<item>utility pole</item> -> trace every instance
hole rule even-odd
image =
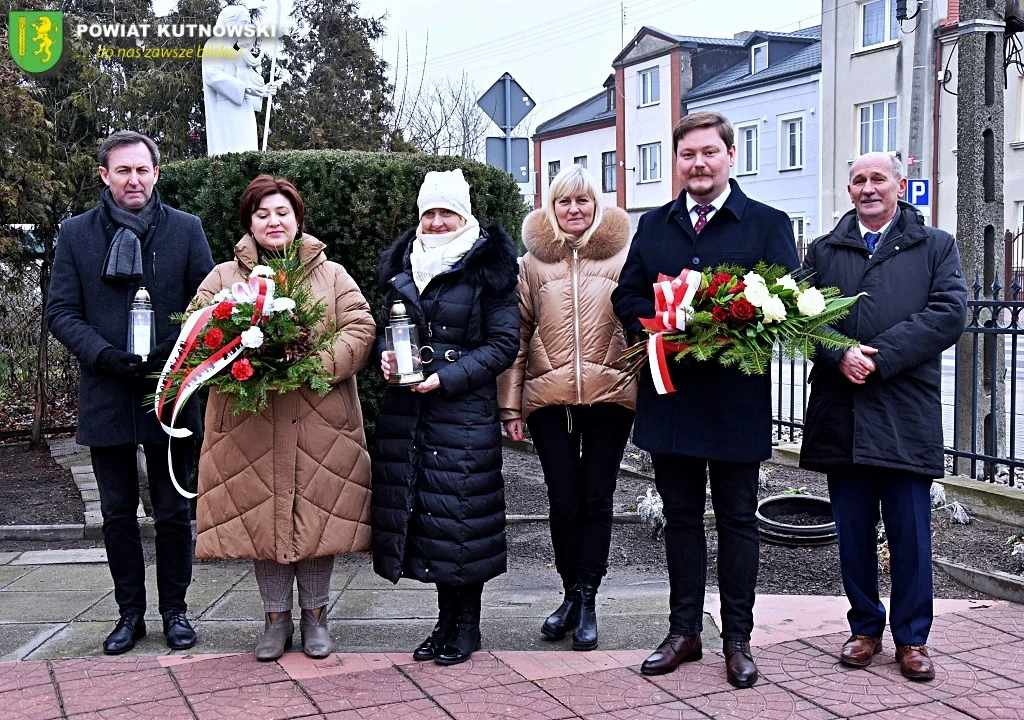
[[[957,140],[957,239],[969,295],[972,300],[979,285],[983,299],[994,299],[996,285],[1003,276],[1004,179],[1004,72],[1003,43],[1006,23],[1004,2],[989,0],[961,0],[959,5],[957,104],[958,121]],[[1003,337],[998,333],[965,333],[959,341],[956,383],[958,401],[955,411],[955,449],[1000,456],[1004,444],[1003,431],[1005,412],[1005,362]],[[977,309],[973,326],[994,327],[999,319],[991,309]],[[953,474],[970,474],[970,463],[958,458],[954,460]],[[995,468],[993,463],[984,463],[982,471],[994,480]]]

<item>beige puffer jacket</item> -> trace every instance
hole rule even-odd
[[[608,403],[616,403],[635,410],[636,383],[614,388],[624,374],[612,365],[627,347],[624,332],[613,311],[611,297],[628,251],[630,228],[628,216],[619,207],[604,208],[603,220],[586,245],[575,252],[569,245],[557,241],[543,210],[532,211],[523,222],[523,240],[529,252],[521,261],[518,290],[521,328],[520,349],[514,365],[499,378],[499,402],[502,421],[528,417],[531,412],[545,406]]]
[[[299,255],[315,297],[326,302],[326,320],[342,330],[331,353],[324,354],[325,368],[335,377],[336,385],[324,398],[306,387],[283,394],[271,394],[263,413],[232,415],[230,396],[211,390],[206,411],[206,430],[199,463],[198,534],[195,551],[196,558],[252,558],[291,563],[304,559],[370,549],[370,468],[355,375],[366,363],[375,337],[375,326],[367,302],[352,278],[341,265],[325,259],[323,242],[304,234]],[[197,295],[207,300],[222,288],[246,279],[257,261],[256,244],[248,235],[236,245],[236,259],[216,266],[199,288]]]

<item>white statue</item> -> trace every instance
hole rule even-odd
[[[278,82],[265,83],[260,71],[262,52],[255,57],[250,50],[254,43],[254,37],[233,37],[211,38],[205,43],[202,64],[208,152],[210,156],[232,152],[256,151],[260,148],[255,114],[261,110],[264,96],[270,98],[278,90]],[[248,11],[244,6],[232,5],[221,10],[216,25],[223,27],[246,27],[252,25]]]

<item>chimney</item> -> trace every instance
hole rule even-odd
[[[744,41],[753,35],[753,31],[741,31],[734,34],[734,39],[737,40]]]

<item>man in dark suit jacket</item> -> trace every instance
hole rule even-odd
[[[723,645],[728,681],[736,687],[751,687],[758,677],[749,646],[759,553],[759,539],[755,516],[760,462],[771,457],[770,376],[747,376],[735,368],[724,368],[715,362],[670,362],[670,375],[677,392],[659,396],[649,372],[641,372],[633,442],[652,454],[656,484],[664,502],[666,551],[670,581],[670,632],[660,647],[643,663],[642,672],[651,676],[671,672],[681,663],[702,657],[701,637],[707,558],[703,519],[709,473],[718,535],[718,567]],[[761,260],[793,269],[799,265],[790,219],[784,213],[746,197],[729,173],[736,156],[733,128],[720,112],[698,112],[682,118],[673,131],[675,170],[684,182],[684,191],[673,202],[642,215],[612,300],[616,313],[629,334],[641,335],[640,319],[654,316],[653,286],[660,272],[675,277],[685,268],[703,271],[725,263],[751,268]]]
[[[186,617],[185,595],[191,580],[192,541],[188,502],[172,486],[168,469],[168,439],[145,400],[157,383],[146,377],[162,367],[179,333],[169,316],[185,310],[199,285],[213,267],[211,252],[199,218],[163,205],[154,186],[159,175],[159,151],[152,139],[134,132],[120,131],[108,138],[99,150],[99,174],[107,186],[97,207],[61,223],[46,311],[51,331],[80,361],[78,442],[89,447],[100,496],[104,538],[120,618],[103,645],[106,654],[126,653],[145,632],[145,566],[138,523],[139,485],[136,456],[138,444],[144,445],[155,520],[159,605],[168,646],[175,650],[194,646],[197,638]],[[146,359],[126,351],[130,306],[140,286],[147,288],[154,309],[157,345]],[[175,441],[172,450],[176,477],[189,478],[193,456],[193,438]],[[193,401],[183,414],[182,423],[198,434],[201,428],[198,408]]]
[[[876,525],[882,516],[890,551],[892,583],[890,625],[901,673],[911,680],[932,680],[936,672],[926,646],[932,620],[931,512],[930,491],[932,479],[945,475],[941,399],[941,353],[960,337],[966,321],[967,291],[955,239],[949,233],[926,225],[915,207],[898,202],[907,187],[899,159],[881,152],[863,155],[851,166],[849,191],[854,207],[829,234],[813,241],[804,263],[817,285],[838,287],[844,296],[865,293],[835,329],[863,344],[847,350],[818,350],[809,379],[811,387],[801,452],[801,467],[827,473],[831,503],[837,526],[842,577],[851,608],[848,615],[852,635],[840,651],[840,662],[851,667],[866,667],[880,650],[887,612],[879,600]]]

